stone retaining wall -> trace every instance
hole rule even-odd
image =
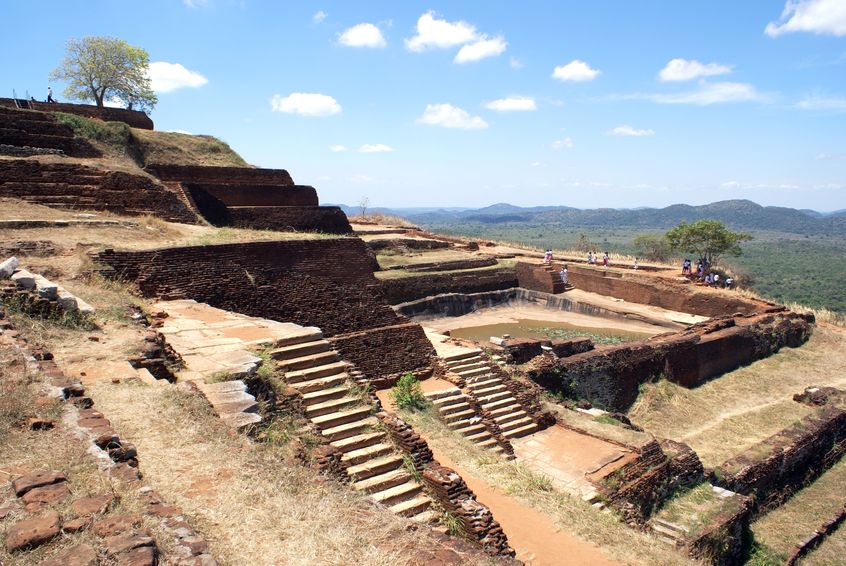
[[[703,561],[716,566],[731,566],[743,563],[745,558],[746,542],[749,538],[748,527],[751,514],[751,507],[749,498],[742,498],[740,508],[733,512],[723,512],[712,518],[708,525],[702,529],[695,539],[687,542],[686,546],[688,553],[692,558]],[[737,499],[743,496],[734,495]]]
[[[95,105],[64,103],[30,102],[33,110],[44,112],[62,112],[107,121],[122,122],[132,127],[149,130],[154,130],[154,123],[144,112],[118,108],[105,107],[99,108]],[[16,108],[14,99],[8,98],[0,98],[0,107]]]
[[[726,489],[754,497],[755,511],[759,513],[780,505],[795,492],[815,479],[840,459],[846,451],[846,411],[832,406],[826,406],[807,416],[797,423],[781,431],[717,467],[712,474],[714,483]]]
[[[72,164],[49,164],[26,160],[0,160],[0,196],[21,199],[38,204],[59,208],[101,210],[129,216],[150,214],[172,222],[196,223],[196,216],[175,193],[154,182],[148,177]]]
[[[491,269],[459,273],[440,274],[395,278],[382,280],[381,284],[386,298],[390,304],[395,305],[423,298],[446,293],[474,293],[503,290],[512,288],[517,285],[517,278],[514,271],[510,269]]]
[[[110,267],[103,274],[136,283],[143,295],[171,299],[188,298],[220,308],[279,321],[320,327],[341,353],[374,380],[392,380],[399,374],[409,371],[423,372],[430,368],[433,349],[419,326],[398,315],[383,301],[373,274],[375,260],[362,241],[356,238],[278,241],[162,249],[136,252],[106,251],[93,255],[95,261]]]
[[[74,132],[70,127],[57,123],[55,117],[47,113],[19,110],[12,110],[0,105],[0,145],[9,146],[37,148],[56,151],[75,157],[99,157],[103,154],[84,139],[76,138]]]
[[[546,388],[576,399],[584,399],[601,408],[611,411],[625,411],[637,398],[639,384],[663,377],[687,387],[691,387],[756,360],[769,356],[784,346],[797,347],[809,339],[813,317],[785,311],[769,314],[721,318],[694,325],[681,332],[659,335],[646,340],[599,348],[558,360],[540,357],[529,362],[526,375]]]
[[[291,231],[299,232],[304,231],[312,231],[330,234],[352,234],[352,229],[346,216],[339,207],[331,206],[263,206],[259,207],[228,208],[229,225],[236,227],[264,230]]]

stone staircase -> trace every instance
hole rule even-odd
[[[574,288],[572,284],[568,283],[566,284],[562,282],[560,274],[552,264],[545,264],[542,266],[544,271],[548,273],[552,281],[552,294],[559,294]]]
[[[483,424],[482,420],[468,403],[468,396],[456,387],[424,393],[433,404],[450,429],[458,432],[474,443],[498,453],[503,453],[504,449],[498,444],[496,440]]]
[[[449,371],[462,379],[465,384],[465,389],[471,392],[485,410],[489,411],[500,428],[505,438],[509,439],[522,437],[537,431],[539,427],[528,415],[523,408],[503,383],[502,379],[495,374],[492,367],[492,363],[485,358],[480,350],[468,350],[463,352],[452,354],[444,358]]]
[[[405,468],[402,455],[391,442],[387,433],[377,427],[378,419],[372,415],[373,408],[355,389],[349,373],[349,365],[343,361],[327,340],[319,333],[293,337],[279,341],[271,354],[288,385],[302,392],[306,416],[329,442],[343,453],[342,460],[353,487],[368,494],[373,500],[384,505],[397,514],[422,522],[433,522],[438,515],[430,508],[432,501],[423,491],[423,485],[414,479]]]
[[[239,429],[259,423],[262,419],[258,412],[258,403],[253,395],[248,393],[246,384],[240,380],[212,383],[207,383],[197,380],[196,385],[212,406],[223,422],[234,428]]]
[[[649,526],[658,540],[672,546],[680,547],[684,545],[686,536],[689,532],[688,528],[657,518],[652,518],[649,522]]]

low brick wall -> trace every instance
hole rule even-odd
[[[95,105],[64,103],[30,102],[33,110],[44,112],[62,112],[107,121],[123,122],[132,127],[149,130],[154,130],[154,122],[143,112],[119,108],[113,108],[107,107],[99,108]],[[8,98],[0,98],[0,106],[10,108],[16,108],[14,99]]]
[[[735,313],[750,314],[754,312],[762,312],[773,304],[743,298],[734,292],[696,287],[688,283],[678,283],[662,278],[640,275],[633,272],[623,272],[611,269],[595,268],[568,264],[568,281],[578,289],[618,298],[631,302],[652,305],[675,311],[710,317],[729,315]],[[527,289],[548,292],[549,282],[540,278],[535,269],[538,264],[527,264],[520,263],[517,268],[520,279],[519,286]],[[554,261],[553,268],[556,273],[563,264]]]
[[[834,516],[826,521],[818,528],[806,538],[796,544],[785,563],[786,566],[794,566],[802,558],[815,548],[828,536],[840,527],[846,520],[846,503]]]
[[[226,180],[218,184],[182,183],[195,199],[198,193],[203,192],[228,207],[238,207],[315,206],[319,205],[317,193],[314,187],[301,185],[240,184]]]
[[[161,164],[150,164],[144,170],[164,181],[171,181],[198,184],[247,185],[257,185],[290,186],[294,185],[292,178],[286,170],[280,169],[267,169],[246,167],[204,166]]]
[[[264,206],[260,207],[251,207],[229,208],[228,213],[231,226],[264,230],[293,231],[311,231],[332,234],[352,234],[352,228],[344,212],[339,207],[319,206]]]
[[[101,210],[124,215],[139,215],[150,214],[172,222],[196,223],[196,216],[177,195],[147,177],[115,171],[110,171],[73,164],[49,164],[26,160],[0,160],[0,197],[17,198],[44,205],[62,208]]]
[[[807,416],[797,423],[768,438],[744,453],[723,463],[713,471],[713,481],[719,486],[754,498],[755,511],[759,513],[780,505],[796,491],[811,482],[840,459],[846,451],[846,411],[837,407],[826,406]]]
[[[341,353],[343,358],[352,362],[367,376],[374,386],[382,387],[393,386],[403,374],[410,372],[420,377],[425,377],[431,374],[433,361],[436,355],[421,326],[414,323],[377,328],[359,332],[332,336],[330,340],[335,348]]]
[[[468,272],[405,277],[382,280],[381,285],[386,298],[390,304],[394,305],[426,297],[448,293],[459,293],[466,294],[509,289],[517,285],[517,278],[515,272],[510,269],[493,269]]]
[[[748,528],[751,515],[751,507],[749,498],[742,498],[740,509],[732,513],[727,512],[721,513],[711,519],[710,523],[704,527],[695,539],[687,542],[686,547],[689,555],[693,558],[717,566],[732,566],[743,563],[745,558],[746,542],[749,538]],[[732,497],[743,497],[736,495]]]
[[[796,347],[807,341],[811,334],[810,317],[789,312],[781,312],[754,316],[716,319],[692,326],[682,332],[659,335],[646,340],[599,348],[558,360],[542,357],[530,361],[526,370],[529,377],[543,386],[571,398],[584,399],[599,407],[611,411],[624,411],[636,400],[639,384],[663,377],[688,387],[693,386],[776,352],[783,346]]]

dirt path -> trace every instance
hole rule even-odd
[[[597,545],[581,540],[555,526],[551,518],[509,496],[483,479],[474,476],[460,465],[454,462],[444,453],[430,444],[435,457],[440,463],[457,471],[477,496],[479,500],[490,508],[495,519],[500,523],[506,534],[512,547],[517,551],[517,559],[524,561],[529,566],[570,566],[583,565],[598,566],[620,564],[607,557]]]

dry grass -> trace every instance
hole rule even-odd
[[[797,349],[785,348],[775,355],[724,375],[693,389],[687,389],[666,381],[645,385],[637,401],[627,414],[633,421],[655,435],[686,442],[698,452],[705,465],[715,465],[791,424],[809,412],[808,408],[792,401],[792,395],[811,385],[846,387],[846,332],[836,327],[822,324],[817,326],[809,342]]]
[[[132,135],[140,150],[144,164],[160,163],[186,165],[249,167],[246,162],[224,142],[214,137],[206,135],[194,135],[170,132],[142,130],[132,128]]]
[[[418,430],[430,444],[444,451],[446,455],[476,477],[483,478],[489,483],[553,519],[556,526],[601,547],[604,552],[626,564],[661,565],[691,564],[695,562],[675,552],[652,537],[629,527],[612,514],[600,513],[578,498],[553,489],[549,478],[532,471],[516,461],[508,461],[474,445],[457,433],[449,429],[431,411],[421,412],[405,412],[400,415]]]
[[[388,511],[374,507],[352,490],[331,481],[325,481],[308,469],[287,462],[285,450],[266,445],[255,445],[242,436],[231,434],[200,397],[181,393],[173,388],[99,382],[88,389],[99,409],[107,415],[121,435],[138,446],[143,471],[148,482],[170,501],[181,506],[197,530],[209,542],[211,551],[224,564],[345,564],[376,565],[409,563],[402,547],[431,548],[431,543],[424,533],[405,532],[405,522]]]
[[[411,250],[407,253],[387,253],[381,250],[377,255],[377,260],[383,268],[399,265],[415,265],[421,263],[430,263],[484,258],[485,257],[490,257],[483,253],[452,249],[436,249],[432,250]]]
[[[374,213],[366,213],[363,215],[361,214],[349,216],[349,221],[353,224],[378,225],[387,229],[396,227],[405,228],[416,228],[416,226],[404,218],[399,216]]]
[[[688,528],[690,538],[699,536],[703,528],[708,526],[717,514],[724,512],[731,513],[739,511],[741,507],[741,503],[738,498],[726,498],[719,497],[714,493],[710,484],[705,482],[692,489],[677,493],[673,498],[666,502],[656,516],[661,519]]]
[[[223,227],[218,228],[209,226],[202,229],[192,238],[178,245],[194,246],[244,242],[261,241],[302,240],[339,238],[343,236],[318,232],[283,232],[271,230],[263,230]]]
[[[802,560],[799,562],[803,566],[817,566],[821,565],[832,566],[843,566],[846,562],[846,531],[846,527],[842,523],[839,528],[826,539],[825,539],[821,545]]]
[[[844,488],[846,484],[846,459],[832,467],[810,485],[797,493],[783,505],[760,518],[751,525],[756,541],[783,555],[787,555],[794,546],[811,534],[825,522],[833,517],[846,503]],[[846,560],[846,554],[842,554],[841,558]]]

